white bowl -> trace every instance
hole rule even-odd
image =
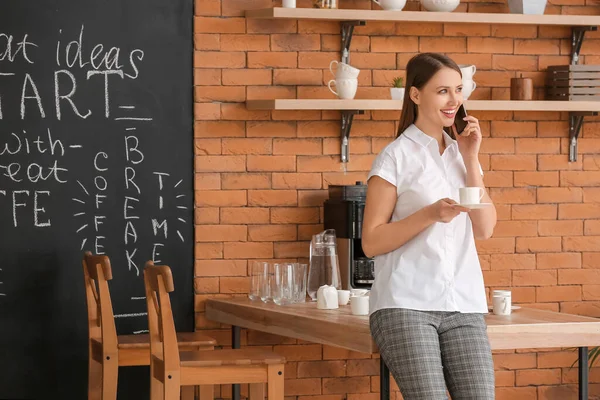
[[[427,11],[440,12],[449,12],[453,11],[457,8],[460,3],[460,0],[420,0],[421,4]]]

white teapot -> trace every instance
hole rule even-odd
[[[317,309],[335,309],[339,308],[337,289],[334,286],[324,285],[318,289],[317,294]]]
[[[385,10],[386,10],[393,11],[391,10],[399,11],[403,9],[406,4],[407,0],[373,0],[373,1]]]

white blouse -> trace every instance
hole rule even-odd
[[[488,313],[483,277],[476,249],[471,221],[467,213],[461,213],[449,223],[434,223],[399,248],[375,258],[375,278],[370,295],[370,313],[386,308],[404,308],[428,311],[450,311]],[[376,174],[397,187],[397,200],[390,222],[398,221],[443,198],[459,199],[458,189],[466,185],[466,169],[456,141],[444,132],[446,150],[440,155],[437,141],[420,130],[413,124],[377,155],[367,179]]]

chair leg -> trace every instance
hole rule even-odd
[[[164,400],[180,400],[181,390],[180,382],[178,377],[173,376],[172,379],[166,380],[163,386],[164,390]]]
[[[155,376],[154,371],[154,367],[152,362],[150,362],[150,400],[164,400],[164,391],[163,384],[160,379]]]
[[[181,386],[181,400],[195,400],[195,387],[193,386]]]
[[[254,384],[249,384],[249,400],[265,400],[265,387],[264,383],[252,383]]]
[[[202,385],[198,387],[199,389],[199,399],[202,400],[214,400],[214,385]]]
[[[118,356],[113,356],[108,360],[105,359],[102,365],[102,400],[116,400],[117,398],[118,365]]]
[[[268,366],[268,379],[267,384],[268,396],[268,400],[284,400],[284,364],[273,364]]]
[[[89,358],[88,377],[88,400],[102,400],[102,371],[103,369],[102,364],[92,359],[91,354]]]

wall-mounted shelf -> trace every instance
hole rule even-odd
[[[350,131],[354,115],[362,113],[366,110],[401,110],[403,101],[393,100],[378,100],[360,99],[352,100],[330,99],[274,99],[272,100],[247,100],[246,107],[250,110],[337,110],[342,112],[341,138],[342,142],[341,157],[343,162],[348,162],[348,143]],[[577,141],[582,125],[584,115],[597,115],[600,111],[600,101],[519,101],[497,100],[473,100],[465,102],[465,109],[475,111],[530,111],[569,112],[569,130],[570,142],[569,161],[577,161]]]

